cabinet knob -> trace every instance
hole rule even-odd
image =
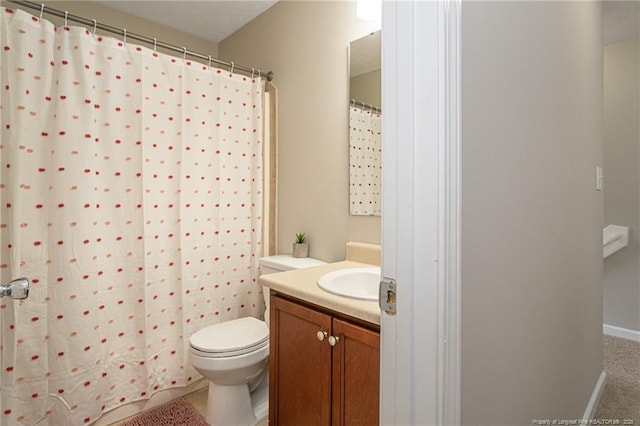
[[[331,346],[335,346],[339,341],[339,337],[335,336],[330,336],[328,339],[329,345]]]
[[[325,331],[318,331],[317,334],[317,338],[319,341],[323,341],[326,337],[327,336],[327,332]]]

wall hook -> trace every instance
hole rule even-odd
[[[29,292],[29,282],[27,278],[19,278],[12,281],[5,285],[0,285],[0,297],[8,296],[13,299],[27,299]]]

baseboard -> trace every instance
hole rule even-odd
[[[611,336],[618,337],[639,342],[640,342],[640,331],[633,330],[614,326],[603,324],[603,333]]]
[[[595,386],[588,404],[585,411],[583,415],[583,422],[580,424],[590,424],[589,420],[593,419],[596,409],[605,386],[606,380],[606,372],[602,371]]]

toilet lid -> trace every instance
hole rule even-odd
[[[243,353],[268,344],[269,332],[267,325],[262,321],[252,317],[247,317],[211,325],[198,331],[191,336],[190,341],[190,345],[194,348],[200,351],[213,354],[228,353],[228,352]]]

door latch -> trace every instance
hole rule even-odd
[[[384,311],[389,315],[396,315],[396,283],[394,279],[388,278],[384,278],[380,281],[379,292],[379,300],[380,308]]]

